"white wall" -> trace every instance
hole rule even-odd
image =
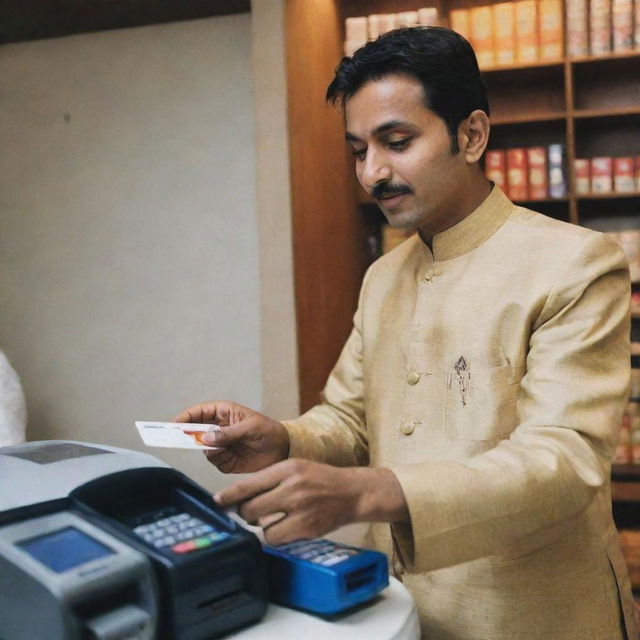
[[[0,344],[23,379],[29,413],[28,439],[71,438],[142,449],[132,425],[135,419],[167,420],[187,404],[223,396],[260,409],[263,401],[260,328],[259,244],[255,202],[255,172],[251,53],[251,15],[241,15],[1,46],[0,54]],[[226,482],[198,453],[154,452],[212,489]]]

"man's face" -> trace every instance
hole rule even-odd
[[[354,150],[357,177],[362,186],[378,203],[390,225],[400,228],[419,228],[424,235],[430,236],[456,223],[460,214],[458,208],[465,189],[465,173],[467,168],[464,153],[452,154],[451,139],[445,122],[426,106],[423,88],[419,81],[409,76],[395,74],[366,83],[347,101],[345,107],[347,138]]]

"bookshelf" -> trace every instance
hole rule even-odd
[[[326,379],[351,328],[360,282],[372,258],[372,242],[385,219],[355,181],[352,160],[344,144],[342,118],[332,107],[324,105],[324,93],[342,53],[345,18],[382,13],[396,13],[428,6],[436,7],[444,26],[450,10],[492,4],[484,0],[409,1],[405,0],[288,0],[285,8],[287,60],[295,286],[297,305],[300,382],[300,404],[303,411],[317,402]],[[566,197],[521,201],[523,205],[560,219],[585,226],[617,217],[634,219],[640,228],[640,190],[629,193],[576,193],[574,174],[575,158],[640,156],[640,50],[596,56],[567,57],[488,68],[482,71],[488,85],[492,127],[488,149],[542,146],[558,143],[565,145],[567,189]]]

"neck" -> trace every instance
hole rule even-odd
[[[492,189],[492,185],[481,170],[478,165],[475,170],[469,175],[469,179],[456,202],[451,215],[447,217],[442,225],[436,229],[431,229],[419,228],[418,232],[423,242],[432,250],[433,244],[433,236],[457,224],[469,215],[479,207],[489,195]]]

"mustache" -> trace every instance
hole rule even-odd
[[[375,199],[379,199],[397,195],[410,193],[413,191],[406,185],[395,184],[388,182],[383,182],[375,185],[371,191],[371,196]]]

